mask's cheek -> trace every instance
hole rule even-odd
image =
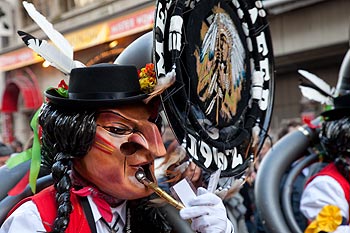
[[[99,177],[103,173],[104,178],[112,181],[116,179],[116,170],[121,173],[124,173],[125,169],[124,168],[126,160],[125,156],[121,152],[119,148],[123,141],[125,142],[126,138],[110,138],[106,135],[96,133],[95,140],[90,151],[84,156],[80,159],[76,160],[74,166],[87,176],[94,176]],[[89,179],[93,177],[91,177],[85,177]]]
[[[111,141],[104,137],[99,133],[96,133],[95,138],[95,140],[93,144],[93,147],[105,153],[110,155],[117,149],[116,145],[114,145]]]
[[[93,147],[88,154],[81,158],[74,160],[74,167],[77,172],[88,181],[94,184],[102,190],[104,190],[106,185],[112,185],[121,182],[124,176],[124,167],[125,157],[119,156],[114,156],[114,154],[110,156],[103,152],[99,149]]]

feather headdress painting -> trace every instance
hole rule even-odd
[[[245,78],[245,53],[244,48],[234,24],[228,14],[218,7],[213,20],[208,28],[201,31],[206,31],[198,54],[194,54],[197,58],[197,71],[199,79],[198,81],[197,92],[200,99],[204,103],[206,114],[213,115],[217,123],[223,118],[227,123],[236,115],[237,105],[241,98],[241,93]],[[203,24],[202,27],[208,27]]]

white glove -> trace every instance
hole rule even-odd
[[[190,207],[186,207],[179,212],[182,219],[186,220],[191,219],[192,221],[191,228],[195,231],[203,233],[217,233],[226,232],[228,227],[230,227],[229,231],[231,231],[231,225],[228,226],[228,220],[226,214],[226,210],[221,199],[216,195],[212,193],[201,187],[199,187],[197,191],[197,197],[193,198],[189,203]]]

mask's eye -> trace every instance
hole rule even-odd
[[[128,126],[123,124],[119,124],[111,126],[106,126],[96,125],[101,127],[110,133],[116,135],[128,135],[134,132],[134,130]]]

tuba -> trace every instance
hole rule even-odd
[[[174,134],[194,162],[205,171],[210,174],[220,170],[221,177],[230,177],[241,178],[252,163],[262,146],[267,135],[272,113],[274,94],[274,60],[271,40],[266,12],[260,0],[158,0],[156,4],[154,26],[153,31],[145,34],[128,46],[118,57],[114,63],[121,64],[133,64],[140,68],[151,62],[155,65],[157,81],[161,82],[168,77],[175,74],[176,78],[174,84],[166,89],[161,95],[162,108]],[[162,198],[178,210],[182,208],[177,201],[173,199],[153,183],[147,180],[142,171],[138,171],[136,176],[140,182],[152,189]]]
[[[277,142],[269,151],[264,158],[257,174],[255,185],[255,193],[257,210],[264,226],[267,232],[276,233],[284,232],[285,233],[301,233],[302,231],[299,227],[295,219],[292,211],[291,200],[292,185],[297,175],[306,167],[318,161],[318,154],[314,153],[308,154],[313,148],[317,148],[320,144],[320,129],[315,128],[305,125],[297,130],[287,135]],[[338,78],[338,82],[335,90],[336,96],[341,97],[349,94],[350,88],[350,48],[346,54],[341,65]],[[283,185],[283,189],[281,191],[282,181],[282,177],[290,167],[297,159],[299,163],[291,169]],[[323,119],[320,117],[314,120],[311,125],[319,125]],[[338,102],[334,101],[335,107]],[[339,114],[338,110],[334,115]],[[335,96],[334,100],[338,99]],[[332,112],[331,109],[328,113]]]
[[[268,152],[265,156],[259,168],[255,182],[255,199],[258,213],[267,232],[276,233],[282,232],[287,233],[295,232],[297,233],[301,232],[293,216],[290,200],[292,189],[292,185],[283,187],[285,193],[283,196],[281,189],[281,183],[282,177],[293,162],[301,158],[305,153],[309,147],[318,143],[318,130],[305,125],[288,134],[277,142]],[[306,166],[316,161],[318,155],[314,154],[299,164],[300,166],[295,168],[296,172],[295,176]],[[284,206],[281,204],[282,198]]]
[[[194,162],[205,171],[210,174],[220,170],[221,176],[238,178],[242,177],[262,146],[267,134],[271,118],[274,95],[274,65],[272,45],[266,14],[261,1],[251,0],[158,0],[156,4],[154,26],[153,31],[145,34],[129,45],[117,58],[114,63],[119,64],[132,64],[140,68],[151,62],[155,65],[157,80],[160,84],[169,77],[175,75],[175,83],[164,91],[161,95],[162,108],[174,134]],[[135,175],[139,181],[148,187],[153,189],[160,197],[177,209],[182,208],[177,201],[173,199],[152,182],[147,179],[141,170]]]

